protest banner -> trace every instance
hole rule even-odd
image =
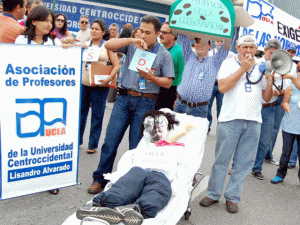
[[[1,106],[0,113],[1,128],[0,165],[0,200],[78,184],[78,165],[80,102],[81,74],[81,65],[82,49],[77,47],[63,49],[59,46],[18,45],[0,44],[0,51],[4,54],[0,54],[0,102]]]
[[[217,41],[224,40],[224,48],[229,49],[235,26],[243,26],[247,27],[254,22],[250,15],[241,7],[233,5],[230,1],[224,0],[178,0],[173,3],[171,7],[169,20],[173,35],[178,33],[188,35],[192,41],[195,38],[200,38],[202,43],[206,43],[209,41]]]
[[[292,43],[298,46],[298,50],[294,59],[300,61],[300,45],[300,20],[292,16],[276,7],[269,2],[265,0],[244,0],[244,9],[255,19],[255,23],[253,25],[246,28],[240,28],[240,36],[246,34],[252,34],[256,37],[259,48],[262,52],[268,41],[275,38],[280,41],[283,49],[284,49]]]
[[[89,17],[90,23],[96,19],[103,19],[108,27],[111,23],[117,23],[120,29],[119,32],[120,32],[122,27],[127,23],[131,23],[134,29],[139,27],[141,18],[149,13],[146,7],[150,4],[157,4],[152,2],[136,1],[131,0],[128,4],[128,6],[130,2],[134,8],[131,8],[113,5],[114,4],[103,4],[103,1],[99,2],[92,1],[72,0],[56,0],[55,4],[53,4],[53,0],[43,0],[46,7],[51,8],[57,13],[62,13],[66,15],[68,19],[68,30],[75,33],[79,31],[80,27],[79,24],[79,20],[81,15],[85,15]],[[151,15],[157,16],[163,23],[168,16],[158,13],[151,12]],[[144,8],[144,10],[136,9],[138,8]],[[163,4],[159,7],[162,8]]]

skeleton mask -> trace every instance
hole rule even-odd
[[[143,123],[144,125],[144,132],[143,134],[147,141],[150,141],[151,143],[155,143],[161,139],[167,140],[166,139],[168,132],[168,121],[166,117],[162,115],[161,115],[157,117],[155,117],[149,116],[145,118]]]

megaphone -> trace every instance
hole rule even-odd
[[[276,50],[272,55],[271,60],[267,62],[266,66],[268,71],[274,71],[279,74],[282,75],[289,73],[292,67],[292,63],[293,63],[291,56],[290,57],[289,53],[284,50]]]

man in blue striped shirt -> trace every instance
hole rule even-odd
[[[208,102],[211,96],[216,78],[217,74],[222,63],[226,58],[229,51],[221,47],[219,51],[212,56],[208,56],[208,53],[212,46],[211,42],[206,43],[202,43],[200,38],[195,39],[195,53],[191,47],[189,37],[186,35],[178,34],[178,42],[181,46],[183,53],[185,64],[185,69],[182,78],[181,84],[177,87],[178,97],[175,106],[174,111],[180,113],[185,113],[198,117],[207,118],[208,106]]]

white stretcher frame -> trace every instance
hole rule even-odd
[[[209,121],[203,118],[191,116],[189,115],[176,113],[168,109],[162,109],[164,112],[175,113],[176,119],[180,122],[179,126],[174,129],[174,133],[183,130],[186,124],[191,124],[195,126],[195,128],[182,138],[177,141],[181,142],[185,144],[185,155],[189,154],[191,160],[187,167],[184,167],[179,175],[179,180],[173,181],[177,183],[172,183],[172,187],[173,193],[171,199],[166,207],[159,212],[155,218],[144,220],[143,225],[175,225],[181,218],[184,214],[187,221],[191,212],[190,203],[196,196],[191,193],[197,192],[196,195],[197,195],[207,187],[208,177],[203,178],[203,174],[199,173],[198,170],[200,167],[203,157],[208,128]],[[109,178],[112,182],[116,180],[130,169],[129,163],[134,152],[134,150],[125,152],[117,165],[117,171],[108,176],[105,178]],[[76,218],[76,213],[74,213],[64,221],[63,225],[78,225],[82,222]],[[200,178],[194,186],[199,190],[195,191],[193,185],[192,187],[194,177],[198,174]],[[138,147],[142,146],[144,144],[144,139],[142,139]],[[93,224],[90,222],[85,222],[81,224]],[[198,185],[202,179],[201,185]],[[120,175],[119,171],[123,171]],[[102,224],[100,223],[92,223],[95,224]],[[110,185],[108,184],[106,190]]]

